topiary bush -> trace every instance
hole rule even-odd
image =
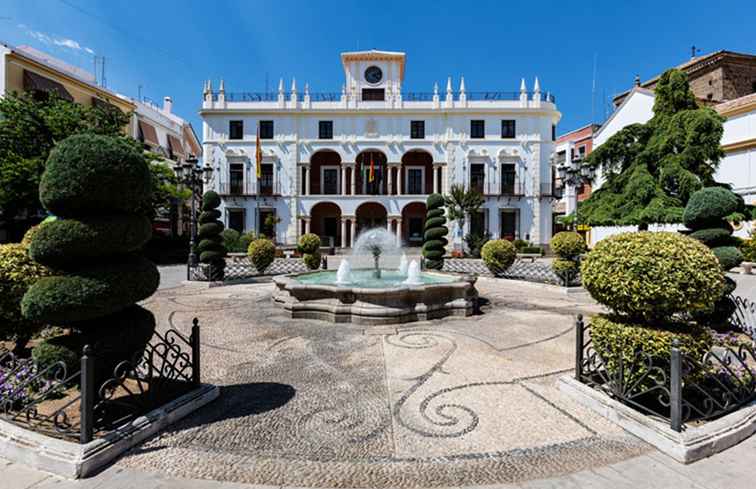
[[[80,354],[82,347],[79,341],[72,341],[75,337],[71,335],[65,335],[44,340],[35,346],[32,350],[31,355],[33,360],[41,370],[50,367],[59,362],[66,366],[66,371],[69,375],[79,370],[80,366]]]
[[[489,241],[481,248],[481,256],[485,265],[495,276],[503,273],[514,263],[516,256],[516,251],[514,245],[508,240],[499,239]]]
[[[249,245],[248,254],[250,260],[260,274],[263,274],[266,269],[272,264],[275,258],[276,248],[274,244],[271,240],[265,238],[261,238],[254,241]]]
[[[313,233],[306,233],[299,238],[298,245],[298,250],[302,255],[303,261],[309,270],[314,270],[320,268],[320,259],[321,257],[319,251],[321,242],[319,236]]]
[[[211,281],[222,281],[224,277],[225,263],[225,258],[227,255],[227,250],[224,245],[222,233],[224,232],[224,225],[219,219],[222,215],[217,209],[221,202],[220,196],[215,191],[208,191],[203,195],[202,204],[202,211],[199,217],[199,221],[200,225],[198,233],[199,242],[197,246],[200,262],[208,265],[209,270],[208,274]]]
[[[552,269],[557,276],[564,282],[566,282],[573,278],[577,273],[579,269],[579,265],[576,261],[572,260],[561,259],[557,258],[552,263]]]
[[[149,238],[149,221],[143,217],[144,208],[151,207],[153,181],[147,161],[142,153],[123,139],[87,134],[69,137],[57,144],[47,161],[40,185],[40,199],[46,209],[59,218],[44,224],[31,241],[30,252],[36,262],[56,268],[56,274],[39,280],[28,289],[21,302],[22,315],[31,321],[48,323],[69,328],[72,333],[65,341],[84,337],[89,344],[98,344],[96,355],[106,354],[110,366],[143,350],[154,329],[154,317],[147,311],[140,315],[129,314],[135,302],[151,296],[159,285],[159,274],[154,264],[142,256],[140,248]]]
[[[756,239],[751,238],[743,241],[740,246],[740,250],[745,260],[749,262],[756,262]]]
[[[518,253],[522,251],[520,250],[531,245],[528,241],[520,239],[514,239],[513,244]]]
[[[573,259],[578,257],[587,251],[587,247],[583,238],[578,233],[567,231],[557,233],[553,236],[550,242],[551,250],[558,256],[563,259]]]
[[[233,229],[224,229],[221,233],[222,242],[227,252],[237,252],[238,250],[241,233]]]
[[[712,227],[718,227],[722,220],[740,209],[742,202],[735,193],[723,187],[706,187],[695,192],[691,195],[685,208],[682,216],[684,225],[690,229],[695,230]]]
[[[425,268],[440,270],[443,268],[443,259],[445,248],[448,243],[446,237],[448,233],[444,208],[445,202],[442,194],[432,194],[427,198],[426,205],[426,219],[424,229],[424,239],[422,249]]]
[[[724,287],[724,276],[718,265],[717,259],[706,246],[695,240],[677,233],[663,232],[637,232],[618,234],[600,241],[584,259],[581,266],[582,283],[591,296],[617,313],[625,315],[636,320],[652,322],[669,318],[675,314],[709,310],[721,294]]]
[[[15,352],[20,353],[30,338],[41,329],[43,323],[25,318],[21,312],[21,300],[31,285],[51,273],[47,268],[34,261],[30,258],[24,244],[0,244],[0,339],[16,341]]]

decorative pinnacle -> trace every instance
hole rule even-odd
[[[464,92],[465,91],[465,87],[464,76],[461,77],[460,86],[460,92]]]
[[[434,82],[434,84],[433,91],[434,95],[438,95],[439,87],[437,82]]]
[[[538,77],[535,78],[534,88],[534,92],[540,92],[541,89],[540,84]]]
[[[520,92],[526,92],[527,90],[525,80],[524,78],[521,79]]]
[[[448,94],[452,92],[452,81],[451,77],[448,77],[446,90]]]
[[[296,93],[296,81],[295,77],[292,78],[291,91],[292,93]]]
[[[219,91],[221,92],[225,92],[225,87],[224,80],[222,79],[220,80],[220,84]]]
[[[280,78],[279,81],[278,90],[279,94],[282,94],[284,91],[284,85],[283,78]]]

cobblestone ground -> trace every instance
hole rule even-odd
[[[272,284],[250,284],[208,288],[189,286],[160,290],[146,305],[156,313],[162,328],[174,327],[187,333],[193,316],[198,316],[203,327],[203,380],[221,385],[221,397],[121,459],[117,464],[179,477],[310,487],[422,487],[494,484],[557,476],[626,459],[650,451],[649,447],[564,397],[555,387],[555,379],[571,370],[574,348],[573,315],[596,310],[586,299],[502,280],[481,278],[477,284],[484,304],[482,313],[472,317],[413,323],[399,327],[371,328],[309,320],[291,320],[271,303]]]

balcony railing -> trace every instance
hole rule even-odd
[[[219,185],[219,195],[242,196],[256,195],[256,190],[254,185],[252,182],[242,181],[236,181],[232,182],[221,182]]]
[[[465,93],[468,101],[518,101],[522,92],[516,91],[474,91]],[[276,102],[278,98],[278,92],[225,92],[225,101],[230,102]],[[336,102],[341,100],[341,92],[313,92],[309,94],[311,102]],[[433,92],[402,92],[402,100],[407,101],[432,101],[434,96]],[[555,98],[553,94],[540,92],[536,98],[534,92],[526,92],[529,101],[535,98],[541,101],[555,103]],[[216,91],[212,93],[212,101],[218,101],[219,92]],[[441,91],[438,95],[440,100],[445,100],[446,93]],[[298,95],[298,100],[303,101],[304,95],[301,91]],[[453,96],[454,100],[459,100],[459,93],[455,92]],[[290,96],[290,92],[286,92],[284,96],[288,102]]]

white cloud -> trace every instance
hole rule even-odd
[[[26,32],[29,36],[46,45],[53,45],[77,51],[83,51],[91,55],[95,54],[94,50],[88,47],[82,45],[78,42],[72,39],[55,37],[39,31],[26,29]],[[19,28],[26,28],[26,26],[20,23]]]

